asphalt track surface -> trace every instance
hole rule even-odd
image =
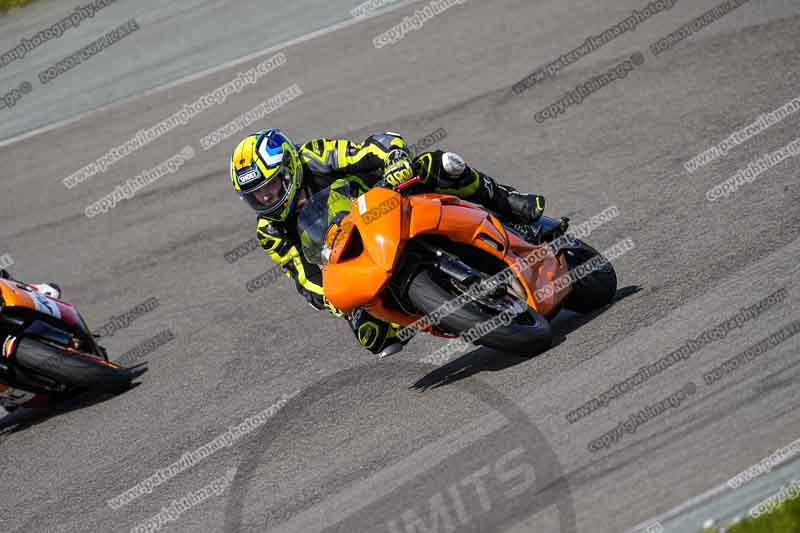
[[[164,2],[157,0],[115,1],[94,12],[84,10],[85,15],[59,37],[51,38],[0,69],[0,95],[25,82],[32,83],[32,91],[15,103],[10,112],[5,111],[0,127],[0,139],[72,118],[77,115],[163,85],[177,79],[202,73],[264,49],[350,20],[350,0],[274,2],[267,7],[257,0],[183,0],[179,2]],[[41,0],[0,19],[0,55],[17,47],[23,38],[29,40],[58,21],[76,13],[76,8],[95,4],[100,0],[83,0],[71,4],[58,0]],[[92,58],[90,66],[72,70],[45,84],[38,79],[39,73],[129,20],[135,20],[140,28]],[[235,31],[231,31],[230,22],[221,25],[221,21],[236,21]]]
[[[499,1],[456,5],[393,45],[375,50],[371,40],[413,12],[411,5],[287,47],[287,62],[257,83],[70,190],[62,178],[272,54],[107,108],[74,123],[0,147],[0,252],[14,257],[13,273],[30,280],[56,279],[94,327],[154,296],[160,306],[104,342],[118,355],[168,328],[176,338],[146,357],[150,368],[138,387],[121,396],[48,417],[16,413],[2,422],[0,514],[5,531],[130,531],[179,499],[236,469],[232,484],[162,527],[166,531],[384,532],[439,531],[572,531],[595,533],[629,530],[720,484],[799,436],[797,335],[709,386],[702,374],[798,318],[799,197],[798,158],[785,160],[726,198],[709,203],[705,192],[753,160],[796,139],[800,114],[794,114],[690,175],[682,163],[744,126],[798,96],[800,69],[800,3],[752,1],[656,57],[647,47],[716,4],[712,1],[680,2],[519,96],[510,87],[536,68],[620,21],[645,2]],[[392,360],[378,361],[356,344],[346,323],[310,309],[285,279],[251,293],[245,284],[273,266],[259,251],[230,265],[223,255],[254,235],[254,217],[228,187],[227,159],[236,137],[204,152],[200,138],[294,83],[304,93],[251,128],[278,125],[296,139],[343,134],[358,139],[373,131],[398,130],[412,142],[441,127],[449,134],[437,146],[459,151],[475,166],[505,182],[547,196],[549,213],[582,221],[614,204],[621,214],[587,238],[600,250],[629,237],[636,247],[614,261],[621,281],[616,303],[595,317],[566,314],[555,321],[562,342],[542,355],[526,359],[479,348],[442,366],[418,362],[443,343],[420,336]],[[781,287],[787,297],[750,321],[574,424],[566,413]],[[292,398],[267,423],[115,511],[107,501],[287,396]],[[125,181],[190,145],[198,156],[105,214],[87,219],[83,209]],[[639,51],[645,63],[552,120],[538,123],[533,116],[576,85],[604,72]],[[598,452],[588,445],[638,411],[691,384],[697,385],[685,400]]]

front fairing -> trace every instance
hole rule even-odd
[[[323,266],[327,261],[330,250],[325,241],[326,236],[331,225],[337,224],[352,210],[352,196],[355,191],[347,180],[336,180],[328,187],[314,194],[302,205],[298,219],[297,227],[300,238],[303,255],[307,261]]]
[[[0,311],[5,327],[1,328],[9,332],[23,329],[31,324],[35,320],[42,320],[81,339],[85,352],[103,356],[87,324],[74,306],[60,300],[54,299],[39,293],[21,283],[11,280],[0,280]]]

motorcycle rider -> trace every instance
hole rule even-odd
[[[417,176],[421,178],[418,186],[427,191],[454,195],[486,207],[511,223],[528,224],[540,218],[546,201],[540,195],[520,193],[512,187],[500,184],[486,174],[468,166],[459,154],[437,150],[412,156],[402,135],[391,132],[373,134],[360,144],[346,139],[316,139],[296,146],[279,129],[267,129],[245,137],[233,151],[230,173],[234,189],[258,214],[257,231],[259,242],[268,255],[282,267],[295,282],[297,290],[318,310],[326,309],[338,317],[344,315],[329,303],[323,294],[321,269],[303,257],[297,227],[298,207],[313,194],[327,187],[335,180],[346,176],[364,192],[383,179],[389,186],[396,186]],[[345,316],[360,344],[381,358],[401,351],[403,345],[396,335],[399,326],[381,321],[358,308]]]
[[[18,280],[14,280],[8,272],[4,269],[0,269],[0,279],[8,279],[25,285],[29,288],[39,293],[52,298],[60,299],[61,295],[61,290],[58,284],[52,282],[46,283],[34,284],[21,282]],[[9,333],[4,329],[2,321],[0,321],[0,348],[1,348]],[[0,305],[0,312],[2,312],[2,308]]]

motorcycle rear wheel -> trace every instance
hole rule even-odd
[[[90,359],[70,355],[50,344],[27,338],[19,339],[14,358],[15,363],[25,370],[31,371],[56,381],[70,388],[88,390],[96,392],[109,392],[114,393],[122,391],[130,387],[132,376],[128,369],[110,367]]]
[[[601,268],[595,270],[588,275],[574,282],[572,286],[572,291],[564,302],[564,308],[583,314],[590,313],[607,305],[613,301],[617,288],[617,277],[613,265],[607,260],[594,248],[582,241],[576,240],[578,247],[566,249],[563,252],[570,271],[596,257],[602,258],[605,262]]]

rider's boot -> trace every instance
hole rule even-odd
[[[402,342],[396,333],[401,329],[398,325],[387,323],[372,316],[363,309],[356,309],[346,317],[359,343],[380,358],[386,357],[399,353],[410,338]]]

